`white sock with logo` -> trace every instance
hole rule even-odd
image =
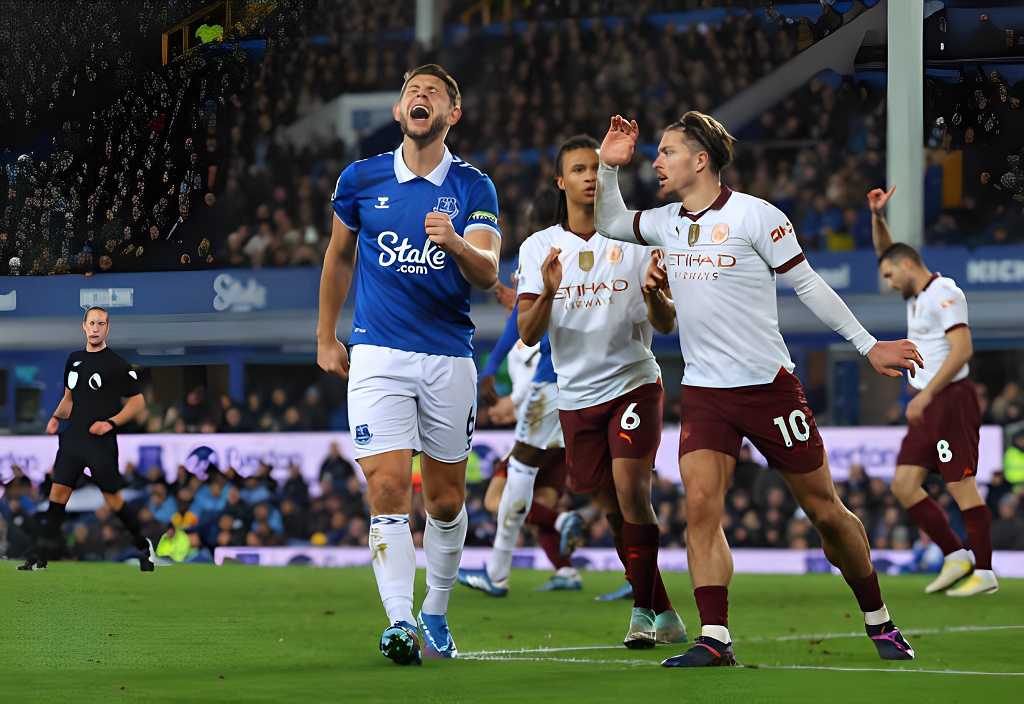
[[[491,559],[487,566],[487,573],[492,583],[502,587],[509,577],[513,552],[518,536],[532,505],[534,483],[539,468],[526,465],[512,456],[509,460],[507,479],[499,506],[496,531]]]
[[[468,515],[464,505],[454,521],[448,522],[439,521],[428,514],[423,539],[423,547],[426,560],[426,581],[428,589],[421,608],[424,614],[433,615],[446,614],[451,590],[455,583],[468,529]]]
[[[369,540],[373,568],[381,598],[390,622],[403,621],[414,624],[413,605],[416,556],[407,513],[372,516]]]

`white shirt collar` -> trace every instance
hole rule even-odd
[[[444,155],[439,165],[424,178],[435,186],[441,186],[445,179],[453,161],[453,157],[446,145]],[[394,168],[396,177],[399,183],[404,183],[418,177],[409,168],[404,161],[403,148],[401,145],[394,152]]]

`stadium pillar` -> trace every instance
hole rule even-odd
[[[443,10],[441,0],[416,0],[415,38],[428,50],[436,44],[441,23],[440,15]]]
[[[924,91],[923,64],[923,0],[891,0],[887,3],[888,35],[887,96],[887,187],[894,183],[898,184],[898,193],[889,203],[888,220],[893,239],[920,248],[923,243],[924,219],[924,141],[923,109]]]
[[[244,383],[244,357],[240,356],[232,356],[229,361],[229,393],[232,399],[236,402],[243,405],[246,403]]]

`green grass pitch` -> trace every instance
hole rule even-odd
[[[928,577],[881,578],[886,604],[918,653],[910,663],[882,663],[866,636],[837,637],[864,630],[854,599],[841,578],[828,575],[771,576],[737,575],[730,589],[731,631],[742,668],[689,671],[656,667],[659,660],[683,651],[678,645],[633,652],[620,647],[629,619],[629,602],[597,603],[593,597],[622,585],[621,573],[584,573],[583,592],[533,593],[549,576],[542,572],[514,570],[510,596],[499,600],[456,584],[449,616],[462,660],[426,660],[422,667],[398,667],[381,656],[376,645],[386,622],[371,570],[190,565],[167,567],[146,575],[131,567],[104,563],[54,563],[46,572],[16,573],[14,562],[0,562],[0,691],[7,702],[165,701],[220,702],[414,701],[418,702],[581,701],[826,702],[884,700],[944,702],[1020,701],[1024,677],[1005,673],[1024,673],[1024,580],[1002,580],[998,594],[961,599],[922,593]],[[700,630],[687,574],[665,574],[668,589],[691,635]],[[783,665],[851,670],[783,669]],[[568,649],[549,652],[512,652],[541,649]],[[422,570],[416,594],[423,594]]]

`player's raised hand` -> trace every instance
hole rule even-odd
[[[874,189],[867,194],[869,207],[873,214],[881,214],[883,209],[894,192],[896,186],[894,183],[891,188],[886,192],[879,188]]]
[[[868,359],[876,371],[884,375],[899,378],[902,374],[901,369],[909,370],[911,377],[915,376],[915,363],[919,368],[924,368],[924,361],[916,346],[907,339],[895,341],[878,341],[867,354]]]
[[[95,421],[90,427],[89,432],[94,435],[102,436],[114,429],[112,425],[106,421]]]
[[[647,270],[645,284],[642,288],[643,292],[647,294],[653,293],[660,290],[667,290],[669,285],[666,269],[662,266],[663,254],[663,250],[657,249],[651,252],[651,262]]]
[[[542,277],[544,284],[545,291],[552,295],[555,293],[560,286],[562,279],[562,265],[558,257],[562,250],[557,248],[551,247],[550,252],[542,264]]]
[[[480,399],[486,407],[494,406],[498,401],[500,397],[495,388],[495,375],[488,375],[480,378],[479,383]]]
[[[603,141],[600,150],[600,159],[606,164],[613,167],[628,164],[632,157],[635,144],[640,133],[636,121],[629,122],[617,115],[611,119],[610,128]]]
[[[349,360],[347,350],[344,345],[336,339],[318,342],[317,362],[319,367],[329,373],[338,375],[344,378],[348,378],[349,372]]]
[[[429,239],[437,245],[443,252],[450,253],[456,248],[465,244],[463,240],[455,231],[450,218],[447,214],[436,212],[428,212],[425,218],[425,231]]]

